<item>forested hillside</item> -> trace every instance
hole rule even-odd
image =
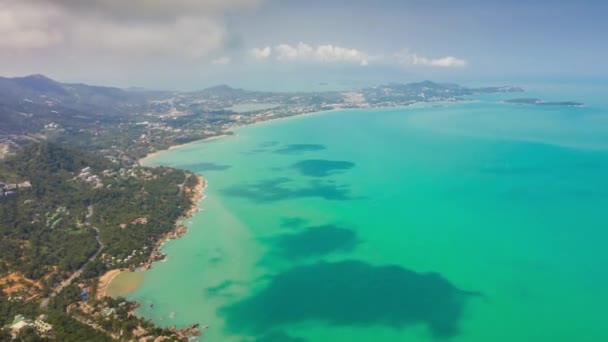
[[[59,284],[77,271],[81,271],[80,281],[92,280],[110,268],[128,268],[146,263],[159,239],[173,229],[176,221],[193,203],[185,188],[193,188],[199,180],[187,172],[169,168],[148,168],[135,165],[121,165],[95,153],[87,153],[49,143],[27,145],[16,154],[0,163],[0,247],[0,327],[13,320],[13,314],[38,314],[38,301],[48,297]],[[58,323],[69,319],[62,310],[79,299],[78,292],[63,291],[57,299],[63,303],[54,318]]]

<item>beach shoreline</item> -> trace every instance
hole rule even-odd
[[[170,151],[188,146],[213,140],[236,136],[236,134],[228,130],[230,130],[238,128],[272,123],[290,119],[294,119],[317,115],[326,114],[335,112],[352,111],[375,109],[391,110],[403,108],[410,108],[416,104],[427,103],[425,102],[418,102],[410,104],[394,106],[372,107],[335,108],[318,110],[287,116],[273,118],[242,124],[236,124],[228,127],[225,133],[181,144],[172,145],[167,148],[148,153],[147,155],[137,160],[140,165],[144,166],[146,161],[147,160]],[[440,101],[439,103],[446,105],[456,103],[451,101]]]
[[[167,149],[163,149],[148,153],[143,157],[138,160],[139,165],[144,166],[146,160],[152,158],[156,156],[172,150],[184,147],[205,141],[209,141],[223,138],[228,137],[234,134],[221,134],[219,135],[213,136],[197,140],[182,144],[171,145]]]
[[[99,278],[97,289],[96,298],[100,299],[107,296],[107,290],[110,284],[115,277],[122,272],[123,272],[123,269],[113,269],[108,271]]]
[[[160,251],[165,243],[170,240],[177,239],[183,236],[187,233],[187,228],[182,222],[186,220],[198,212],[200,202],[205,198],[204,191],[207,186],[207,181],[200,175],[193,174],[197,179],[198,181],[195,187],[190,191],[192,204],[184,214],[177,219],[172,230],[168,232],[160,239],[156,243],[147,261],[139,269],[147,270],[151,268],[155,262],[162,261],[167,256]]]
[[[161,252],[163,245],[168,241],[182,237],[187,233],[187,227],[182,223],[199,211],[200,202],[205,198],[204,191],[207,186],[207,181],[201,176],[194,173],[190,175],[196,177],[197,183],[189,192],[192,203],[186,212],[176,220],[172,229],[159,239],[155,243],[150,255],[146,261],[138,269],[138,271],[144,271],[152,268],[154,263],[164,260],[166,255]],[[108,296],[107,291],[114,279],[123,272],[133,272],[133,270],[121,268],[108,271],[99,278],[97,285],[97,298],[99,299]]]
[[[197,140],[182,144],[171,145],[170,147],[149,153],[145,156],[139,159],[138,160],[139,165],[145,166],[145,161],[167,152],[173,150],[196,144],[224,138],[236,136],[236,134],[228,130],[244,127],[252,126],[280,121],[282,120],[299,118],[313,115],[324,114],[334,112],[351,110],[364,109],[366,108],[333,108],[330,109],[314,111],[288,116],[278,117],[260,121],[242,124],[238,124],[228,127],[226,133]],[[397,108],[395,107],[386,107],[389,108]]]

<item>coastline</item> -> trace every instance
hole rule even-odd
[[[193,216],[198,210],[198,203],[205,198],[204,191],[207,186],[207,182],[202,176],[194,174],[199,181],[192,191],[192,205],[184,214],[176,220],[174,229],[169,232],[156,242],[148,260],[138,269],[143,270],[147,270],[151,268],[155,262],[162,261],[167,256],[160,251],[166,241],[179,238],[187,233],[187,228],[181,223]],[[237,128],[271,123],[291,119],[303,118],[308,116],[325,114],[335,112],[371,109],[369,108],[330,108],[332,109],[319,110],[288,116],[274,118],[238,125],[229,126],[228,130]],[[235,133],[229,132],[182,144],[172,145],[165,149],[149,153],[138,160],[139,165],[144,166],[147,160],[167,152],[173,150],[196,144],[237,135]],[[111,282],[121,271],[114,274],[117,270],[110,270],[100,278],[100,284],[104,285],[103,293],[104,297]],[[419,102],[411,104],[398,106],[379,107],[374,109],[384,109],[388,110],[402,108],[411,108],[411,106],[425,102]],[[107,284],[101,282],[104,276]],[[109,273],[111,278],[107,279]],[[122,271],[130,271],[122,269]]]
[[[143,157],[138,160],[139,165],[144,166],[146,159],[149,159],[166,152],[172,150],[190,145],[204,141],[209,141],[226,137],[233,136],[230,134],[224,134],[213,136],[198,140],[195,140],[187,143],[174,145],[169,146],[167,149],[163,149],[148,153]]]
[[[167,148],[148,153],[147,155],[139,159],[138,162],[140,165],[144,166],[146,160],[157,156],[172,150],[195,144],[223,138],[227,137],[236,136],[236,134],[227,130],[270,123],[291,119],[301,118],[314,115],[326,114],[334,112],[368,110],[370,109],[379,110],[389,110],[410,108],[416,105],[428,103],[447,105],[462,102],[470,102],[470,100],[464,100],[462,101],[446,101],[428,102],[422,101],[409,104],[390,106],[368,107],[337,108],[325,109],[301,113],[293,115],[271,118],[264,120],[242,124],[236,124],[228,127],[225,133],[181,144],[172,145]]]
[[[160,251],[165,243],[170,240],[176,239],[181,237],[187,233],[187,227],[181,223],[198,212],[200,202],[205,198],[204,191],[207,186],[207,182],[202,176],[191,173],[197,179],[197,183],[193,188],[188,191],[192,204],[185,213],[176,220],[173,228],[159,239],[156,242],[146,262],[141,265],[137,270],[142,271],[150,269],[155,262],[161,261],[167,256]],[[96,297],[99,299],[108,296],[107,292],[112,282],[117,276],[123,272],[133,272],[134,270],[121,268],[108,271],[100,277],[97,283],[97,290]]]
[[[205,197],[204,192],[207,186],[207,181],[200,175],[193,174],[197,179],[198,181],[196,185],[190,192],[192,204],[184,214],[177,219],[172,230],[168,232],[160,239],[156,242],[154,247],[147,262],[142,265],[139,269],[147,270],[151,268],[155,262],[161,261],[167,256],[161,252],[160,252],[165,242],[182,237],[187,233],[187,227],[181,223],[194,215],[194,214],[198,212],[199,204]]]
[[[236,128],[252,126],[269,123],[283,120],[299,118],[311,115],[316,115],[334,112],[352,110],[357,110],[368,109],[366,108],[331,108],[333,109],[319,110],[288,116],[274,118],[238,125],[229,126],[228,130],[234,129]],[[147,154],[138,160],[139,165],[145,166],[146,159],[147,160],[172,150],[195,144],[228,137],[236,136],[236,134],[227,132],[225,133],[198,140],[195,140],[187,143],[172,145],[165,149],[158,150]],[[388,108],[398,108],[396,107],[385,107]]]
[[[192,173],[198,180],[197,185],[192,189],[191,193],[192,205],[186,212],[175,221],[174,228],[157,241],[148,259],[138,270],[147,270],[151,268],[155,262],[162,261],[167,256],[160,251],[166,241],[183,237],[187,232],[187,228],[182,223],[198,212],[199,208],[199,202],[205,198],[204,191],[207,186],[207,182],[202,176]],[[226,133],[197,140],[182,144],[172,145],[168,148],[149,153],[138,160],[139,165],[144,166],[147,160],[167,152],[173,150],[196,144],[227,137],[235,136],[237,134],[227,131],[238,128],[272,123],[285,120],[300,119],[308,116],[325,114],[335,112],[354,111],[370,109],[371,108],[330,108],[332,109],[319,110],[288,116],[272,118],[244,124],[229,126]],[[123,272],[133,272],[133,270],[123,269],[112,270],[103,275],[100,279],[100,284],[105,285],[103,288],[102,297],[107,295],[107,290],[111,283],[117,276]],[[399,108],[409,108],[412,104],[405,106],[381,107],[381,109],[389,110]],[[106,284],[102,283],[101,279],[105,279]]]
[[[107,296],[107,290],[110,284],[115,277],[122,272],[123,272],[123,269],[113,269],[108,271],[99,278],[97,289],[96,298],[100,299]]]

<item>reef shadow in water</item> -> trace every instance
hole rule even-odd
[[[304,322],[323,322],[329,325],[340,326],[360,326],[381,325],[397,328],[401,328],[424,323],[435,338],[448,338],[456,336],[459,332],[459,322],[468,299],[478,294],[460,290],[439,274],[435,273],[418,273],[399,266],[376,266],[359,261],[350,260],[333,263],[325,262],[295,267],[272,277],[266,287],[256,294],[242,300],[219,309],[219,314],[225,317],[228,333],[262,336],[282,326]]]
[[[310,159],[298,162],[292,165],[292,169],[293,168],[299,171],[302,175],[314,177],[324,177],[344,171],[348,170],[354,167],[356,165],[354,163],[346,161],[338,161],[319,159]]]
[[[294,337],[289,335],[283,331],[273,331],[268,333],[253,340],[255,342],[306,342],[306,340],[302,338]],[[247,342],[247,340],[242,341]]]
[[[260,147],[264,148],[268,147],[272,147],[276,146],[280,144],[278,141],[264,141],[259,144]]]
[[[324,150],[327,148],[323,145],[319,144],[290,144],[285,147],[276,150],[273,152],[280,154],[297,154],[305,152],[314,152]]]
[[[348,185],[338,185],[332,182],[324,182],[316,180],[311,181],[307,186],[299,187],[288,187],[287,184],[292,180],[289,178],[281,177],[252,183],[237,184],[222,190],[224,195],[243,198],[260,203],[266,203],[299,198],[316,197],[331,200],[343,201],[352,199]]]
[[[310,221],[301,217],[297,217],[293,216],[295,217],[281,217],[280,220],[280,227],[285,228],[299,228],[308,223]]]
[[[236,284],[236,282],[231,280],[227,280],[215,286],[209,287],[206,290],[207,294],[210,295],[220,295],[231,287]]]
[[[284,234],[278,236],[270,239],[272,253],[288,260],[296,260],[325,255],[336,252],[345,252],[352,251],[360,242],[356,234],[353,230],[333,225],[322,225],[324,226],[309,227],[299,232]]]
[[[211,171],[223,171],[231,168],[233,166],[220,164],[209,162],[205,162],[201,163],[184,165],[180,165],[180,169],[181,168],[194,171],[202,171],[206,172]]]

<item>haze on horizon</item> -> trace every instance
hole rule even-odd
[[[213,0],[134,0],[127,3],[116,0],[0,0],[0,75],[11,76],[39,73],[64,81],[168,89],[196,89],[220,83],[256,89],[291,89],[313,87],[323,83],[340,87],[367,85],[380,82],[428,79],[459,82],[512,82],[518,80],[604,78],[608,75],[608,47],[603,43],[608,24],[604,17],[608,10],[608,3],[601,1],[524,1],[470,0],[392,1],[339,0],[333,1]]]

